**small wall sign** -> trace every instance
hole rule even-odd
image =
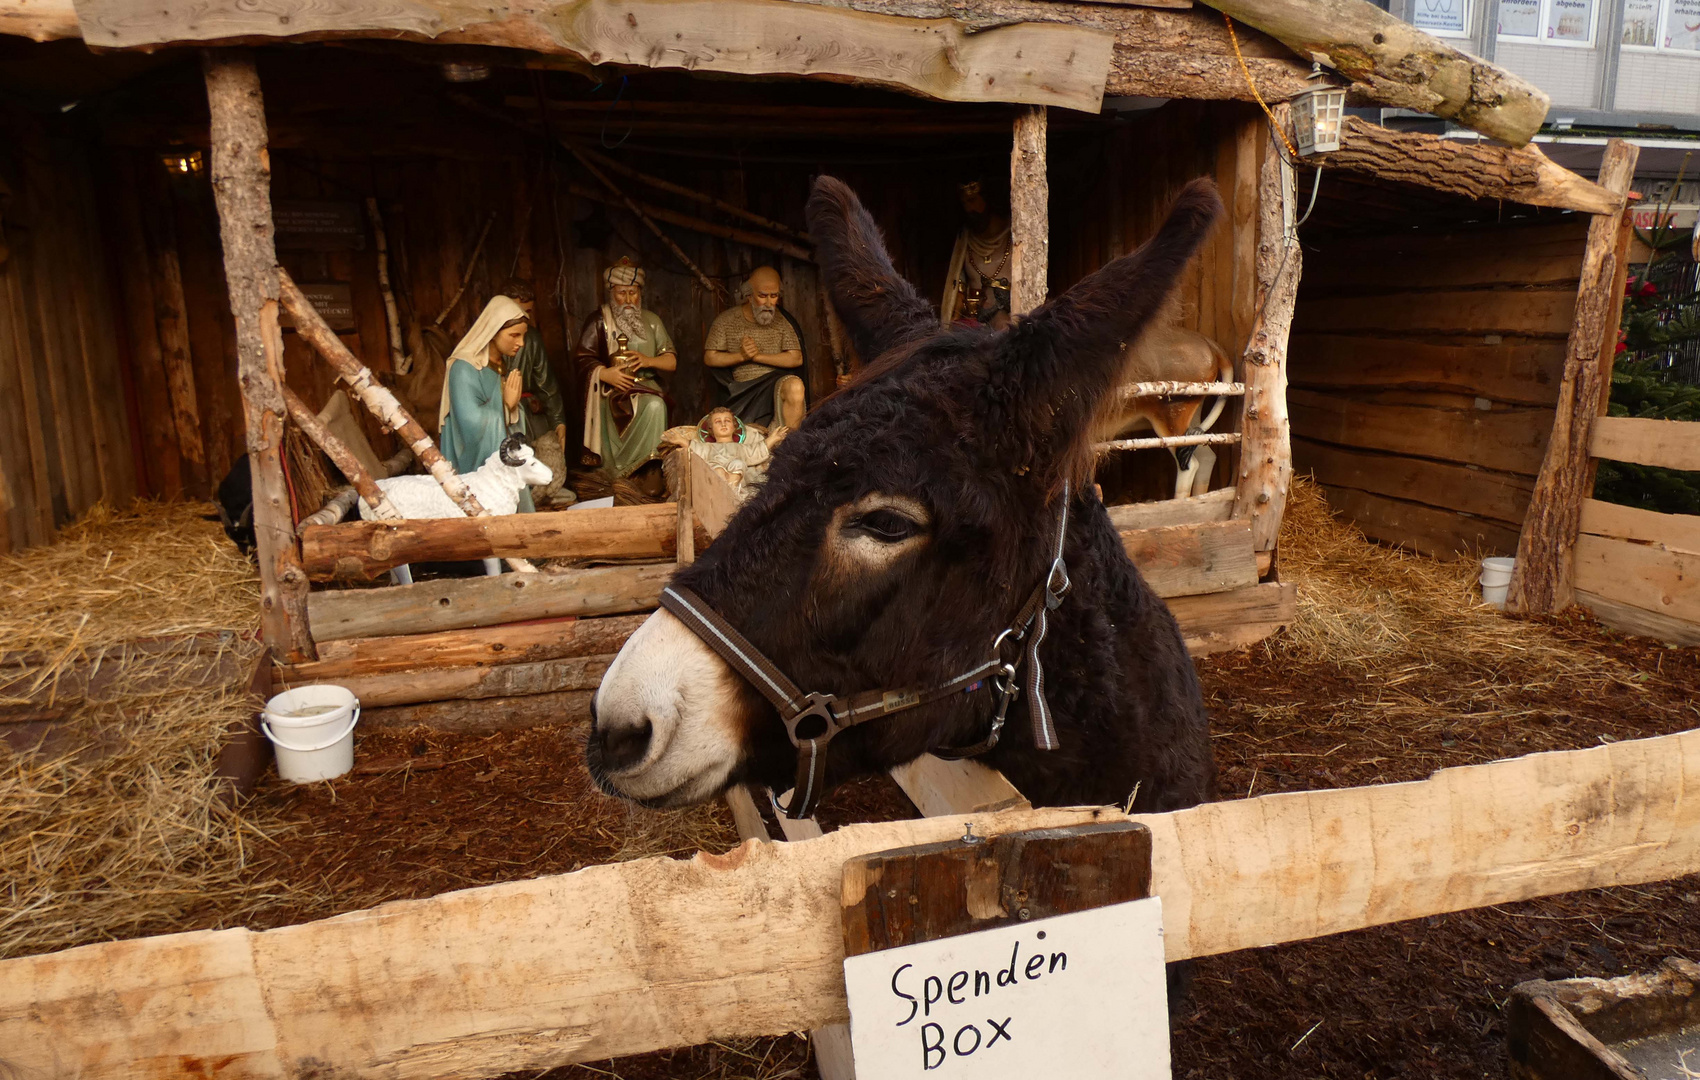
[[[1036,1077],[1067,1077],[1073,1080],[1170,1080],[1170,1050],[1160,899],[1153,897],[849,957],[844,962],[856,1072],[861,1080],[968,1080],[1031,1080]]]
[[[351,285],[343,282],[299,283],[298,288],[332,329],[339,332],[357,330],[352,300]],[[295,325],[293,318],[280,308],[279,313],[279,325],[287,329],[293,329]]]
[[[276,247],[281,250],[311,250],[315,251],[364,250],[367,223],[358,202],[283,199],[274,201],[273,208]]]

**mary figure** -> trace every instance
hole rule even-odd
[[[468,474],[482,465],[511,432],[525,432],[519,406],[523,388],[520,371],[510,368],[510,362],[523,345],[528,323],[524,310],[511,298],[499,295],[492,298],[452,352],[448,364],[439,413],[441,452],[460,474]],[[519,491],[519,513],[535,510],[528,489]]]

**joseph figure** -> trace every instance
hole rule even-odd
[[[540,506],[556,503],[572,503],[577,497],[565,485],[567,477],[565,404],[536,321],[535,293],[530,283],[520,278],[512,278],[502,286],[501,293],[516,302],[526,314],[528,325],[523,344],[512,365],[520,374],[522,387],[520,422],[539,460],[550,468],[554,477],[548,485],[537,485],[530,488],[534,502]]]
[[[747,301],[718,315],[706,336],[704,363],[727,391],[726,405],[741,422],[772,428],[779,426],[793,429],[801,423],[806,409],[805,387],[798,373],[804,362],[801,340],[794,326],[781,310],[781,278],[772,267],[755,268],[747,280]]]
[[[676,349],[660,317],[642,306],[645,273],[624,256],[604,273],[607,302],[587,319],[579,335],[576,362],[585,386],[583,445],[610,480],[624,478],[655,457],[667,423],[667,407],[657,374],[677,370]]]

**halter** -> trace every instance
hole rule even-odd
[[[690,589],[670,585],[661,592],[660,606],[674,615],[774,705],[799,756],[790,806],[782,808],[790,819],[809,818],[826,790],[827,746],[834,736],[850,727],[979,688],[989,676],[999,697],[987,736],[969,747],[933,749],[936,755],[951,759],[969,758],[988,752],[997,745],[1010,703],[1024,690],[1028,693],[1034,740],[1040,750],[1054,750],[1060,746],[1044,691],[1044,674],[1038,651],[1048,631],[1048,614],[1060,605],[1071,585],[1063,557],[1069,510],[1069,485],[1065,481],[1052,561],[1047,573],[1012,622],[994,637],[989,659],[952,678],[926,687],[865,691],[846,697],[800,689],[766,656]],[[1013,645],[1022,647],[1005,660],[1005,650]],[[1025,663],[1025,679],[1017,683],[1018,668]]]

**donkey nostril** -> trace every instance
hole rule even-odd
[[[646,718],[638,725],[602,731],[602,754],[604,765],[611,770],[620,771],[631,768],[643,760],[650,744],[653,731],[651,722]]]

